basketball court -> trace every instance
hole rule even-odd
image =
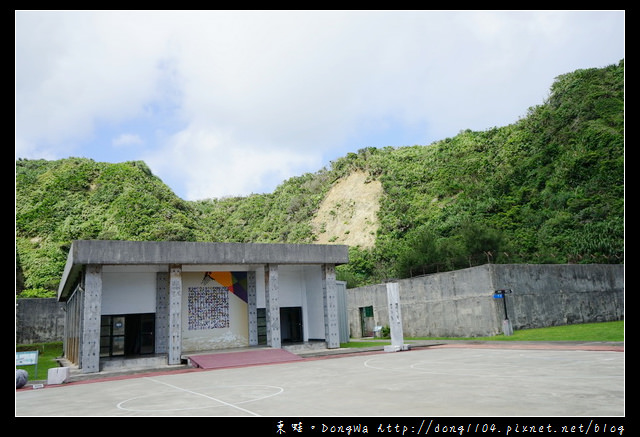
[[[307,357],[280,355],[276,361],[268,362],[254,356],[254,362],[229,360],[225,366],[204,365],[196,368],[104,378],[16,390],[15,416],[211,416],[274,417],[349,416],[353,417],[398,416],[625,416],[624,348],[612,348],[505,344],[499,345],[471,345],[447,344],[395,352],[374,351]]]

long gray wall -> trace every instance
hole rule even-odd
[[[506,295],[507,315],[514,329],[525,329],[570,324],[620,320],[624,318],[624,265],[562,265],[488,264],[482,266],[402,280],[398,280],[404,337],[428,337],[455,336],[466,337],[495,335],[502,332],[502,323],[505,317],[503,300],[493,298],[494,291],[500,289],[511,289],[514,293]],[[389,325],[387,301],[386,283],[346,290],[350,333],[351,337],[360,337],[362,332],[360,314],[360,308],[372,305],[375,324],[381,326]]]
[[[23,344],[42,343],[63,341],[64,335],[64,327],[65,313],[56,298],[21,298],[16,300],[16,344]]]

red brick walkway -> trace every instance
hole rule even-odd
[[[210,354],[189,356],[192,366],[204,369],[210,369],[245,366],[274,363],[290,362],[302,360],[303,358],[284,349],[258,349],[260,350],[235,352],[216,353]]]

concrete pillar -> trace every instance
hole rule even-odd
[[[389,318],[391,337],[391,345],[384,348],[385,351],[393,351],[406,350],[408,346],[404,345],[403,334],[402,319],[400,306],[399,287],[398,282],[390,282],[386,284],[388,304]]]
[[[397,282],[386,283],[389,311],[389,317],[392,346],[401,346],[403,343],[403,333],[402,320],[400,308],[399,290]]]
[[[182,318],[182,278],[181,276],[182,270],[180,265],[170,265],[169,288],[169,317],[168,350],[168,365],[180,364],[181,360],[181,332],[182,328],[181,324]]]
[[[256,271],[249,271],[247,274],[248,298],[248,312],[249,334],[249,345],[254,346],[258,345],[258,337],[257,314],[257,286]]]
[[[328,348],[340,348],[338,310],[337,289],[334,264],[322,264],[323,299],[324,313],[325,339]]]
[[[102,265],[87,265],[85,273],[83,313],[81,327],[82,325],[80,364],[83,373],[94,373],[100,371],[100,339],[101,317],[102,274]]]
[[[169,331],[169,276],[168,272],[158,272],[156,276],[156,306],[155,329],[155,353],[168,353]]]
[[[265,285],[267,340],[267,345],[274,348],[281,348],[281,336],[280,317],[279,294],[278,267],[277,265],[270,264],[265,267]]]

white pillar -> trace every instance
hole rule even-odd
[[[336,284],[335,267],[333,264],[322,264],[323,297],[325,332],[325,340],[327,344],[327,348],[340,348],[338,312],[337,287]]]
[[[80,366],[83,373],[92,373],[99,372],[100,356],[101,303],[102,287],[102,265],[88,265],[85,272],[83,312],[82,317],[82,336],[80,358]]]
[[[155,353],[168,353],[169,321],[169,291],[168,287],[169,283],[169,276],[168,272],[158,272],[156,275],[156,306],[155,329]]]
[[[279,292],[278,269],[277,265],[270,264],[265,267],[265,287],[266,311],[267,345],[274,348],[281,348],[280,308],[279,303]]]
[[[182,280],[181,275],[182,271],[181,266],[173,265],[170,269],[169,298],[169,325],[168,348],[168,365],[180,364],[181,360],[181,332],[182,328],[181,324],[182,310]]]
[[[385,347],[385,351],[393,351],[406,350],[408,346],[404,345],[403,336],[402,318],[401,314],[399,292],[399,287],[397,282],[390,282],[386,284],[387,290],[390,329],[391,333],[391,347]]]

